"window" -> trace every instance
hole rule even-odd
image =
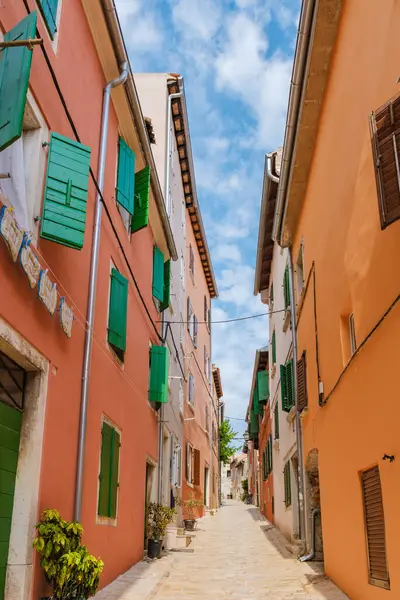
[[[304,264],[303,266],[304,258],[304,248],[303,244],[301,244],[297,258],[296,265],[296,269],[297,291],[297,299],[299,302],[301,294],[304,288]]]
[[[198,319],[195,314],[194,316],[193,314],[193,333],[192,340],[193,338],[193,343],[196,349],[198,346]]]
[[[193,249],[191,243],[189,246],[189,270],[192,276],[193,278],[194,276],[194,254]]]
[[[289,267],[290,266],[286,265],[284,276],[283,286],[284,290],[284,303],[285,309],[288,309],[290,305],[290,284],[289,271]]]
[[[275,433],[275,439],[279,439],[279,406],[277,401],[276,403],[274,413]]]
[[[191,304],[190,298],[188,296],[187,303],[187,327],[190,335],[193,340],[194,337],[194,317],[193,308]]]
[[[154,246],[153,251],[153,270],[152,293],[153,297],[161,303],[164,299],[164,256],[161,250],[156,246]]]
[[[195,384],[194,378],[192,374],[190,374],[189,377],[189,403],[194,406],[194,382]]]
[[[271,283],[269,291],[269,299],[270,309],[274,308],[273,307],[274,299],[274,292],[273,283]]]
[[[211,334],[211,306],[208,310],[207,320],[207,324],[208,330]]]
[[[357,347],[356,342],[355,327],[354,320],[354,316],[352,312],[349,317],[349,325],[350,345],[350,351],[352,356],[356,350]]]
[[[208,297],[204,296],[204,322],[207,323],[208,319],[208,305],[207,298]]]
[[[128,283],[127,279],[119,273],[117,269],[113,268],[112,267],[111,271],[109,310],[108,327],[108,342],[115,352],[120,360],[123,361],[126,348],[127,326]]]
[[[384,512],[379,468],[376,466],[363,472],[361,476],[363,494],[366,536],[368,558],[369,584],[386,589],[390,589],[390,583],[387,563]]]
[[[119,471],[120,441],[120,434],[115,427],[103,421],[101,436],[101,452],[100,463],[99,486],[98,508],[97,513],[100,516],[115,519],[117,514],[117,501],[119,481]]]
[[[372,113],[371,118],[372,147],[374,157],[381,226],[382,230],[400,218],[400,188],[398,183],[400,178],[399,155],[400,105],[400,94],[398,94]]]
[[[272,365],[273,367],[276,363],[276,336],[275,331],[274,329],[272,336],[272,343],[271,341],[272,349],[271,355],[272,357]]]
[[[150,185],[151,181],[150,171],[150,167],[146,166],[140,171],[135,173],[134,198],[134,212],[131,221],[131,233],[134,233],[148,226],[149,212]]]
[[[186,448],[186,478],[189,483],[193,483],[193,448],[191,444],[187,443]]]
[[[267,468],[267,445],[264,449],[262,457],[263,465],[263,479],[266,480],[268,475]]]
[[[286,364],[280,366],[280,380],[281,386],[282,408],[285,412],[289,412],[294,405],[294,400],[295,396],[294,391],[293,361],[294,360],[289,360]]]
[[[126,229],[130,232],[131,224],[131,219],[134,213],[135,159],[135,155],[131,148],[127,145],[123,139],[119,136],[118,147],[118,162],[117,171],[116,194],[116,199],[117,205]]]
[[[53,40],[57,31],[57,12],[59,0],[38,0],[38,3],[51,39]]]
[[[257,373],[257,381],[258,399],[261,404],[267,404],[269,397],[269,370],[262,370]]]
[[[289,459],[284,466],[284,502],[286,507],[292,506],[291,505],[291,474],[290,461]]]
[[[205,429],[208,433],[209,431],[209,412],[207,404],[205,407]]]
[[[304,351],[301,358],[297,363],[297,402],[298,410],[301,411],[308,406],[307,382],[306,361],[306,352]]]
[[[165,346],[161,346],[153,345],[150,351],[151,355],[150,360],[150,373],[149,396],[149,402],[165,403],[168,402],[168,374],[169,352],[168,348]]]

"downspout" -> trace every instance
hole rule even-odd
[[[311,550],[309,554],[301,557],[299,558],[300,562],[306,562],[314,559],[315,558],[316,550],[316,518],[319,513],[320,515],[320,510],[319,508],[315,508],[312,512],[311,516],[312,518],[312,546]]]
[[[96,288],[100,245],[102,207],[101,196],[97,192],[95,206],[95,216],[93,230],[90,274],[87,313],[87,324],[85,340],[81,392],[81,397],[79,430],[75,496],[74,519],[80,522],[82,514],[82,500],[84,465],[85,445],[87,421],[88,401],[90,374],[90,368],[92,348],[92,333],[94,321]],[[100,138],[100,148],[98,162],[98,186],[101,193],[103,192],[107,147],[109,113],[111,90],[125,82],[128,75],[128,63],[124,62],[121,66],[121,74],[105,86],[103,94],[102,120]]]
[[[277,242],[282,245],[281,238],[282,234],[281,230],[285,207],[286,195],[291,173],[292,160],[296,137],[299,114],[304,83],[304,78],[307,67],[311,39],[313,34],[315,22],[314,16],[318,5],[318,0],[303,0],[303,2],[298,31],[295,55],[289,96],[288,111],[286,122],[280,180],[277,196],[274,221],[272,235],[272,240]]]
[[[172,94],[167,94],[167,108],[166,131],[166,145],[165,168],[164,199],[165,207],[167,208],[169,200],[170,172],[172,155],[171,144],[171,132],[172,110],[172,100],[182,96],[182,92]],[[164,456],[163,447],[163,436],[164,414],[164,404],[162,404],[159,413],[159,424],[158,441],[159,445],[158,460],[159,465],[158,474],[158,503],[162,505],[163,479],[163,460]],[[168,331],[168,327],[166,327],[163,337],[163,345],[165,345]],[[165,314],[163,311],[162,316],[162,325],[163,331],[165,326]],[[169,219],[168,209],[167,211],[167,215]]]
[[[297,396],[297,384],[298,380],[297,375],[297,363],[298,357],[296,311],[294,288],[294,280],[292,254],[290,246],[288,250],[289,256],[288,264],[289,268],[290,306],[293,353],[293,368],[294,390],[295,410],[296,438],[298,465],[298,504],[300,531],[301,540],[305,544],[305,522],[304,499],[304,486],[303,463],[303,451],[300,413],[298,409]]]
[[[279,184],[280,178],[272,174],[272,159],[276,152],[274,152],[266,154],[266,156],[267,174],[268,178],[274,182]]]

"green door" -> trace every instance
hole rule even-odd
[[[21,427],[22,417],[22,413],[1,402],[0,403],[0,600],[4,600],[5,581],[9,547],[14,496]]]

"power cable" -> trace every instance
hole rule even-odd
[[[197,324],[218,324],[235,322],[247,320],[269,315],[286,312],[287,309],[282,309],[273,311],[251,315],[235,318],[223,320],[211,321],[197,321]],[[189,324],[192,322],[186,321],[169,321],[169,323],[174,324]],[[156,322],[161,322],[160,320]]]

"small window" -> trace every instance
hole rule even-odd
[[[120,136],[118,144],[118,162],[117,171],[116,194],[116,202],[125,227],[129,233],[131,229],[131,220],[134,213],[135,173],[135,154],[131,149]]]
[[[186,479],[189,483],[193,483],[193,448],[191,444],[187,443],[186,448]]]
[[[292,501],[291,494],[291,472],[290,461],[289,459],[284,466],[284,502],[286,507],[292,506],[291,505]]]
[[[297,291],[297,299],[299,302],[304,286],[304,268],[303,264],[304,260],[304,248],[301,244],[297,258],[296,265],[296,269]]]
[[[111,271],[109,310],[108,329],[108,342],[120,360],[123,362],[126,349],[127,325],[128,284],[128,280],[113,267]]]
[[[102,426],[100,468],[99,480],[98,515],[104,517],[115,519],[117,515],[117,502],[119,479],[120,434],[116,429],[105,421]]]
[[[153,251],[153,271],[152,290],[152,294],[154,299],[158,300],[159,303],[162,303],[164,299],[165,270],[164,265],[164,256],[161,250],[156,246],[154,246]],[[159,310],[162,304],[158,304]]]
[[[289,413],[291,409],[294,405],[294,381],[293,364],[293,360],[289,360],[286,364],[280,366],[280,376],[281,390],[282,406],[282,410]]]
[[[352,312],[349,317],[349,325],[350,345],[350,350],[352,356],[356,350],[357,346],[356,341],[355,329],[354,316]]]
[[[195,381],[193,376],[191,373],[189,376],[189,402],[193,407],[194,405],[194,385]]]
[[[284,294],[284,303],[285,309],[288,309],[290,305],[290,292],[291,292],[290,288],[289,267],[287,264],[285,269],[284,276],[283,284]]]
[[[192,276],[194,277],[194,254],[193,249],[191,243],[189,246],[189,270]]]

